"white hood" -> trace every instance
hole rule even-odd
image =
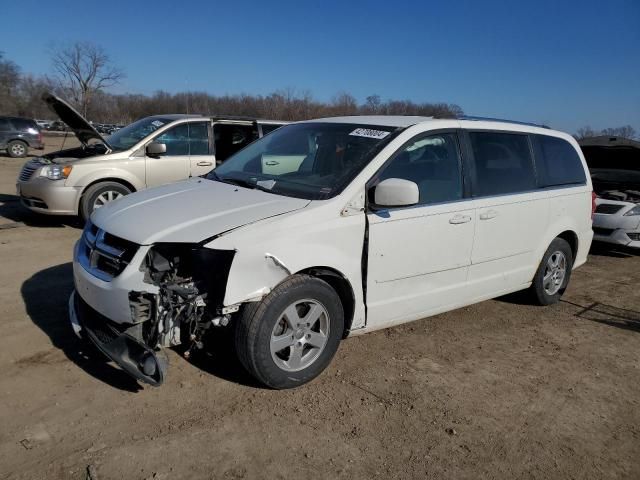
[[[143,245],[147,245],[159,242],[173,242],[196,243],[235,228],[274,216],[303,208],[309,204],[309,200],[287,197],[199,178],[145,190],[129,195],[110,203],[94,212],[91,219],[96,226],[113,235]]]

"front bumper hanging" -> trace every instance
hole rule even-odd
[[[107,320],[88,306],[75,290],[69,298],[69,315],[71,324],[74,331],[80,338],[88,338],[105,355],[113,361],[127,373],[138,380],[154,386],[159,386],[163,383],[168,365],[166,357],[160,356],[150,347],[126,332],[119,331]]]

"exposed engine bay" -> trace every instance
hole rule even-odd
[[[636,203],[640,202],[640,143],[632,140],[615,137],[601,136],[582,140],[580,144],[591,174],[594,190],[599,197],[604,199]]]
[[[135,323],[142,325],[142,339],[152,348],[176,346],[182,344],[187,346],[184,355],[188,358],[194,348],[202,349],[202,337],[213,326],[226,326],[229,322],[231,312],[223,311],[222,304],[228,272],[234,255],[234,251],[218,251],[191,245],[158,245],[149,250],[143,268],[145,272],[145,282],[158,286],[160,292],[156,295],[143,292],[130,292],[131,313]]]
[[[102,155],[107,153],[106,147],[102,144],[97,143],[87,146],[83,146],[65,149],[63,149],[33,158],[34,161],[38,161],[42,164],[46,164],[62,162],[67,162],[70,160],[81,159],[91,157],[98,155]]]
[[[605,191],[596,192],[600,198],[611,200],[628,202],[635,203],[640,203],[640,190],[603,190]]]

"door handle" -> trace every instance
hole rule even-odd
[[[487,220],[492,219],[498,216],[498,212],[494,210],[488,210],[488,211],[481,213],[480,216],[479,216],[481,220]]]
[[[449,219],[449,223],[452,224],[461,224],[470,222],[473,218],[471,216],[461,215],[455,215],[455,216]]]
[[[264,165],[271,166],[279,165],[279,162],[274,160],[271,160],[264,163],[266,164]]]
[[[213,164],[212,162],[202,161],[201,161],[197,163],[197,166],[212,166]]]

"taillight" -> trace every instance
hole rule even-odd
[[[592,221],[594,216],[594,215],[596,208],[596,200],[597,196],[595,192],[592,191],[592,208],[591,215]]]

